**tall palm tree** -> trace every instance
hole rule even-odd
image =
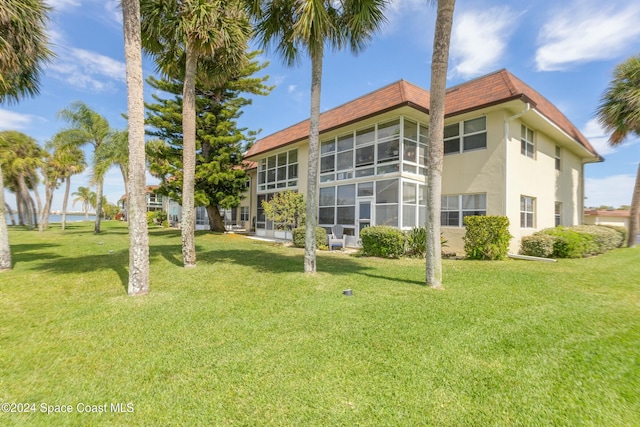
[[[606,131],[610,132],[609,143],[613,147],[622,143],[630,135],[640,136],[640,55],[636,55],[619,64],[614,71],[613,79],[603,94],[596,113],[600,123]],[[639,163],[631,204],[628,243],[628,247],[635,247],[639,227],[640,203],[640,165]]]
[[[16,186],[19,193],[23,211],[27,225],[31,230],[38,222],[38,213],[40,209],[36,209],[32,198],[29,193],[29,189],[35,189],[37,182],[36,170],[43,165],[43,151],[34,139],[20,132],[14,131],[4,131],[0,140],[0,162],[7,171],[14,177]],[[40,205],[40,199],[37,204]]]
[[[64,131],[55,135],[51,142],[53,149],[62,169],[62,178],[65,182],[65,191],[63,199],[61,229],[65,231],[66,225],[66,217],[71,181],[71,176],[81,173],[85,170],[86,166],[84,151],[74,144],[73,138],[71,141],[67,140],[68,132]]]
[[[221,72],[247,61],[246,55],[248,38],[251,31],[241,0],[141,0],[141,6],[143,46],[155,59],[160,71],[170,77],[178,78],[183,81],[183,179],[182,202],[182,242],[183,262],[185,267],[196,266],[195,240],[194,236],[195,222],[195,197],[196,123],[195,88],[198,64],[206,63]]]
[[[384,12],[388,0],[340,0],[328,1],[306,0],[246,0],[252,17],[255,21],[257,36],[266,48],[272,44],[288,65],[293,65],[300,59],[301,51],[311,58],[311,95],[309,141],[307,198],[304,269],[307,274],[316,272],[315,233],[317,222],[317,207],[320,111],[321,88],[324,51],[326,43],[338,51],[348,45],[354,53],[360,52],[385,21]]]
[[[53,54],[49,47],[49,43],[46,31],[46,25],[48,14],[51,10],[43,0],[4,0],[0,9],[0,103],[7,101],[17,101],[24,96],[32,96],[37,94],[39,90],[39,81],[42,69],[42,65],[52,59]],[[5,211],[3,171],[0,164],[0,271],[11,269],[12,265]]]
[[[107,121],[104,117],[93,110],[84,103],[80,101],[76,101],[67,108],[60,110],[57,114],[58,117],[68,122],[71,126],[67,131],[66,137],[75,142],[76,145],[81,146],[87,144],[92,145],[94,150],[94,160],[93,164],[98,204],[96,207],[96,216],[95,220],[94,233],[100,233],[100,225],[102,208],[101,203],[103,191],[103,185],[104,171],[99,163],[96,163],[95,154],[110,134],[111,130]]]
[[[128,167],[129,157],[128,130],[113,130],[95,154],[95,163],[99,165],[104,169],[108,169],[113,166],[117,166],[120,170],[123,178],[125,195],[128,199],[128,189],[129,165]]]
[[[146,175],[143,86],[140,4],[139,0],[122,0],[124,41],[125,45],[126,78],[127,84],[129,132],[127,134],[128,151],[127,155],[128,161],[126,168],[119,162],[125,181],[125,192],[127,196],[128,219],[130,240],[129,261],[128,294],[132,296],[145,294],[149,292],[149,246],[146,213],[145,183]],[[120,134],[116,141],[122,141],[122,134]],[[133,195],[129,195],[129,188],[133,189]]]
[[[88,187],[80,186],[77,189],[77,191],[72,193],[72,196],[76,196],[75,197],[72,202],[74,207],[77,202],[81,202],[83,210],[85,213],[85,221],[88,221],[88,213],[89,209],[92,204],[92,199],[96,198],[95,197],[95,193]]]

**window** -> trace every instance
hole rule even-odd
[[[444,154],[464,152],[479,149],[486,148],[487,141],[486,124],[486,117],[483,116],[475,119],[467,120],[466,121],[445,126],[444,133]]]
[[[250,214],[249,209],[249,207],[243,206],[240,209],[240,221],[249,221]]]
[[[460,227],[464,225],[464,218],[468,216],[481,216],[486,215],[486,194],[470,194],[466,195],[446,195],[441,197],[441,226],[447,226]]]
[[[555,202],[555,225],[556,227],[562,225],[562,214],[561,216],[562,210],[562,203],[560,202]]]
[[[534,135],[533,130],[529,129],[525,125],[521,125],[521,154],[533,159],[535,156]]]
[[[279,188],[296,187],[298,182],[298,162],[297,149],[271,156],[260,160],[258,166],[258,191],[262,192]]]
[[[403,189],[403,214],[402,227],[416,227],[416,217],[417,197],[418,199],[417,190],[417,184],[415,183],[404,182],[402,187]]]
[[[561,170],[561,147],[557,146],[555,148],[555,169],[559,171]]]
[[[520,209],[520,216],[521,228],[534,228],[535,212],[535,198],[530,197],[526,196],[521,196]]]
[[[377,225],[386,225],[398,227],[398,210],[399,188],[399,179],[392,179],[390,180],[382,180],[376,182],[376,209],[375,216]]]

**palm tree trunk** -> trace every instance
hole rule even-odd
[[[69,175],[66,179],[65,193],[64,196],[62,210],[62,219],[61,228],[64,232],[65,229],[66,223],[66,214],[67,210],[68,200],[70,189],[70,184],[71,178]]]
[[[8,234],[8,230],[6,222],[5,204],[4,197],[4,183],[2,170],[0,165],[0,272],[11,269],[12,265],[11,255]]]
[[[129,175],[126,168],[122,165],[119,166],[121,173],[123,177],[125,194],[125,200],[128,200],[129,194]],[[145,178],[146,180],[146,175]]]
[[[128,103],[129,139],[129,153],[128,168],[130,172],[127,177],[124,169],[121,164],[121,170],[125,179],[125,190],[128,212],[128,223],[130,240],[129,263],[128,294],[132,296],[147,294],[149,290],[149,243],[146,216],[146,205],[145,188],[146,172],[144,126],[143,82],[142,65],[140,15],[140,7],[139,0],[123,0],[122,2]],[[129,194],[128,190],[129,186],[133,189],[133,194]]]
[[[443,154],[444,123],[446,84],[451,30],[452,26],[455,0],[438,0],[438,4],[431,69],[429,142],[427,152],[427,171],[426,224],[427,237],[426,260],[426,285],[435,288],[442,288],[442,269],[440,227]]]
[[[38,220],[37,221],[39,233],[43,231],[43,222],[45,213],[42,204],[41,198],[39,192],[37,188],[37,179],[33,173],[30,177],[31,181],[32,181],[33,191],[35,195],[37,204],[37,216]],[[48,213],[45,214],[48,215]]]
[[[6,211],[8,214],[11,221],[11,225],[15,226],[16,224],[14,213],[11,208],[8,204],[7,202],[4,202],[6,210]],[[3,197],[4,199],[4,194]]]
[[[183,262],[185,267],[195,267],[196,261],[194,229],[195,225],[195,204],[194,197],[195,175],[196,139],[195,95],[195,75],[197,63],[197,56],[188,42],[186,49],[186,58],[185,77],[183,85],[183,116],[182,120],[183,132],[183,179],[182,202],[182,244]]]
[[[99,234],[101,230],[100,229],[101,220],[102,212],[103,185],[104,178],[101,176],[97,183],[96,192],[96,208],[95,206],[96,213],[94,230],[94,234]]]
[[[31,205],[32,201],[27,189],[24,177],[20,172],[17,177],[18,181],[19,192],[21,193],[20,197],[22,204],[22,210],[24,214],[27,226],[31,231],[34,227],[34,213]]]
[[[24,208],[20,188],[19,190],[19,186],[18,189],[15,194],[16,198],[16,207],[18,215],[18,225],[23,226],[25,225],[24,216],[23,215]]]
[[[631,204],[629,226],[628,247],[633,248],[636,244],[636,240],[638,232],[640,209],[640,165],[639,163]]]
[[[52,200],[55,186],[51,185],[47,185],[45,188],[45,205],[43,211],[47,213],[41,218],[42,228],[44,229],[48,229],[49,221],[49,213],[51,209]]]
[[[304,273],[316,273],[316,239],[315,232],[317,225],[317,214],[318,210],[317,205],[318,169],[319,147],[319,130],[320,108],[322,74],[323,58],[323,46],[320,42],[318,48],[314,51],[311,59],[312,65],[311,88],[310,125],[309,141],[308,164],[307,200],[306,213],[305,242]]]

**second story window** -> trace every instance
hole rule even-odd
[[[452,154],[486,148],[487,144],[487,138],[486,117],[482,116],[477,118],[445,126],[444,133],[444,154]]]
[[[535,157],[534,132],[526,126],[521,125],[521,154],[531,158]]]

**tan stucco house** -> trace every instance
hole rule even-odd
[[[584,211],[584,223],[590,225],[598,225],[617,226],[629,229],[630,214],[629,210],[594,209],[589,209]]]
[[[470,215],[505,215],[510,219],[511,251],[517,251],[521,238],[543,228],[575,225],[583,223],[584,165],[603,160],[577,128],[553,105],[535,90],[506,70],[501,70],[448,89],[446,99],[444,158],[442,190],[442,228],[450,252],[463,253],[463,217]],[[358,246],[359,230],[370,225],[389,225],[403,229],[424,225],[425,157],[429,120],[429,92],[403,79],[321,114],[320,121],[320,151],[318,224],[328,228],[335,224],[343,225],[348,235],[347,245]],[[251,171],[250,195],[241,206],[254,220],[257,235],[277,236],[277,226],[266,218],[260,204],[284,189],[307,192],[308,141],[309,121],[305,120],[257,141],[245,156],[247,160],[256,162],[257,167]]]

